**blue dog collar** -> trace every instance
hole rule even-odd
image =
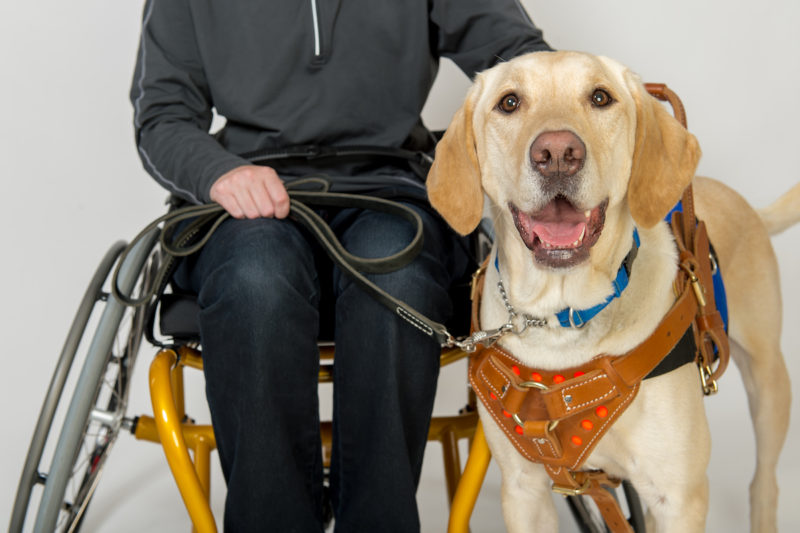
[[[570,307],[555,314],[562,327],[568,327],[581,328],[591,319],[598,314],[604,309],[615,299],[619,297],[627,287],[630,279],[630,273],[631,265],[638,249],[640,242],[638,231],[634,229],[633,236],[634,244],[630,252],[618,270],[615,280],[613,282],[614,292],[608,296],[604,302],[590,308],[582,310],[575,310]]]
[[[632,263],[636,256],[640,242],[638,231],[634,228],[633,237],[634,243],[630,251],[621,265],[613,282],[614,292],[608,296],[604,302],[590,308],[581,310],[576,310],[570,307],[564,309],[555,314],[561,326],[568,328],[581,328],[591,319],[608,306],[612,301],[620,296],[627,287],[629,282]],[[499,274],[499,260],[497,254],[495,257],[495,267]]]

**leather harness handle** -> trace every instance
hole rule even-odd
[[[675,117],[683,127],[688,129],[685,107],[680,99],[675,92],[668,88],[666,84],[660,83],[645,83],[644,85],[648,93],[659,100],[664,101],[669,103]],[[692,186],[691,183],[685,189],[682,197],[683,215],[683,232],[684,240],[689,249],[693,249],[694,245],[695,212],[694,207]]]
[[[677,95],[663,83],[644,83],[645,87],[649,94],[660,100],[669,102],[673,110],[673,113],[676,119],[686,128],[687,124],[685,108]]]

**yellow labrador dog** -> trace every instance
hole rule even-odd
[[[696,141],[644,87],[639,78],[614,60],[569,51],[529,54],[497,66],[479,75],[440,143],[428,180],[429,200],[455,230],[466,235],[480,223],[486,195],[496,235],[479,312],[481,329],[497,328],[508,321],[509,309],[543,319],[541,325],[501,336],[497,343],[524,365],[549,371],[581,366],[601,354],[618,355],[633,349],[650,335],[673,304],[678,255],[673,237],[663,220],[688,184],[693,183],[698,218],[705,221],[725,280],[730,311],[731,353],[744,378],[757,439],[757,468],[751,488],[751,530],[761,532],[776,530],[777,483],[775,469],[789,423],[790,385],[780,348],[781,306],[777,265],[768,235],[800,220],[800,187],[796,187],[761,216],[736,193],[717,181],[693,177],[701,153]],[[586,458],[583,470],[601,469],[611,476],[632,481],[647,509],[649,531],[704,532],[708,498],[707,468],[711,443],[696,364],[686,364],[663,375],[642,381],[637,396]],[[501,469],[503,512],[508,531],[557,531],[557,519],[550,495],[551,480],[541,465],[525,459],[481,404],[480,413],[490,448]],[[631,251],[634,228],[641,239],[625,290],[580,328],[563,326],[555,316],[562,309],[587,309],[607,301],[617,272]]]

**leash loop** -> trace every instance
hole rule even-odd
[[[363,275],[396,271],[410,263],[423,248],[423,223],[419,215],[411,208],[400,203],[372,196],[329,192],[329,182],[321,175],[310,175],[285,184],[290,197],[290,218],[310,231],[334,263],[377,300],[395,314],[444,346],[452,346],[455,341],[445,326],[426,317],[381,289]],[[112,278],[111,291],[115,298],[125,305],[138,306],[150,303],[166,285],[175,259],[196,253],[206,244],[214,232],[230,215],[221,205],[212,203],[178,208],[156,219],[137,235],[122,253]],[[377,258],[356,257],[347,251],[322,217],[308,205],[355,208],[384,212],[403,218],[416,228],[415,235],[405,248],[393,255]],[[166,256],[155,276],[153,288],[136,297],[122,292],[117,283],[120,266],[133,246],[163,223],[159,236],[161,250]],[[175,237],[178,225],[187,220],[192,221]],[[316,190],[298,187],[309,185],[316,186]],[[199,235],[197,243],[189,244]]]

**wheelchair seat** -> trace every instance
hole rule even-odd
[[[196,296],[189,293],[176,292],[163,294],[160,299],[159,322],[159,329],[162,335],[170,337],[176,342],[197,342],[200,338],[198,315],[200,311]]]

